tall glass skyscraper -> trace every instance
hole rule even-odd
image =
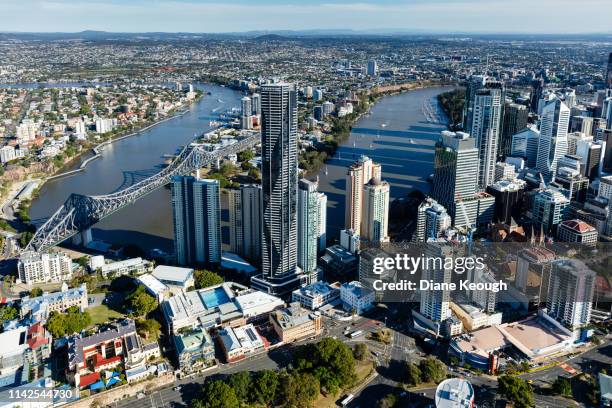
[[[174,228],[174,241],[177,264],[186,265],[216,263],[221,262],[220,196],[218,180],[201,179],[190,176],[179,176],[172,179],[172,201]]]
[[[315,271],[317,264],[318,245],[319,233],[319,212],[320,214],[319,203],[318,182],[303,179],[299,181],[298,196],[298,264],[304,272],[310,272]]]
[[[570,109],[559,98],[555,98],[544,106],[542,110],[540,130],[540,136],[537,156],[536,169],[541,172],[545,179],[548,181],[552,180],[556,172],[558,161],[568,152],[568,142],[567,135],[569,127],[570,113]]]
[[[297,103],[296,90],[294,84],[277,83],[263,85],[261,91],[262,186],[263,221],[262,230],[262,274],[252,278],[253,287],[274,295],[285,295],[300,286],[302,277],[297,265],[297,196],[298,174],[297,141]]]
[[[495,165],[497,161],[497,156],[498,146],[502,125],[504,98],[504,84],[500,82],[488,81],[484,87],[476,92],[472,104],[473,109],[472,113],[471,136],[475,138],[479,154],[478,186],[482,190],[494,183]]]

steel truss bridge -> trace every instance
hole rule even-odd
[[[260,142],[260,136],[256,134],[242,139],[234,143],[213,151],[206,151],[202,145],[192,144],[186,146],[174,160],[166,167],[154,175],[124,189],[107,195],[89,196],[78,194],[71,194],[61,207],[38,229],[25,250],[44,251],[83,231],[87,230],[102,219],[133,203],[139,199],[171,182],[173,176],[187,175],[222,158],[245,150],[254,146]]]

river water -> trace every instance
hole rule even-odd
[[[424,104],[430,104],[437,109],[436,95],[446,88],[428,88],[385,97],[373,107],[370,115],[365,116],[356,123],[347,142],[340,146],[335,156],[319,172],[320,190],[328,195],[328,236],[336,237],[344,222],[344,193],[346,168],[363,153],[382,164],[383,178],[391,184],[391,198],[400,197],[415,188],[428,192],[427,176],[433,172],[433,146],[441,130],[445,129],[445,124],[429,122],[423,112]],[[58,208],[71,193],[94,195],[110,193],[160,171],[164,161],[163,154],[174,154],[180,146],[188,144],[197,134],[210,129],[208,121],[216,119],[218,113],[239,105],[241,93],[215,85],[204,85],[199,88],[211,93],[192,106],[188,113],[163,123],[137,135],[116,142],[104,148],[101,157],[89,163],[85,171],[69,177],[57,179],[45,183],[29,212],[35,223],[40,224]],[[92,230],[94,238],[121,245],[135,244],[144,249],[159,248],[168,251],[172,249],[172,222],[169,189],[160,189],[96,224]]]

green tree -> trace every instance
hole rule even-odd
[[[71,307],[64,313],[51,312],[46,324],[47,328],[54,338],[81,332],[81,331],[91,324],[91,318],[87,312],[82,312],[76,307]]]
[[[406,366],[406,374],[405,372],[406,378],[405,383],[409,385],[414,386],[418,385],[421,381],[421,371],[417,365],[413,363],[407,363]]]
[[[565,377],[560,376],[553,382],[552,387],[553,391],[558,395],[569,397],[573,396],[572,395],[572,390],[571,383],[569,379]]]
[[[261,178],[261,174],[258,168],[252,168],[248,171],[248,175],[251,179],[256,180],[260,180]]]
[[[231,386],[220,380],[208,380],[202,388],[202,396],[191,403],[194,408],[239,408],[239,402],[235,392]]]
[[[223,283],[224,279],[218,274],[208,270],[196,270],[194,273],[194,277],[196,288],[200,289],[205,288]]]
[[[241,402],[245,402],[249,400],[251,384],[251,377],[249,372],[243,371],[230,375],[227,382],[230,386],[235,392],[237,397]]]
[[[30,231],[24,231],[21,235],[19,239],[20,246],[24,248],[26,247],[33,237],[34,233]],[[27,219],[27,221],[25,220],[26,218],[18,215],[21,220],[25,222],[29,222],[29,216],[28,218],[26,213],[26,215]]]
[[[318,398],[320,391],[320,385],[318,380],[312,375],[307,373],[301,374],[295,371],[291,373],[286,373],[281,376],[280,385],[280,399],[286,408],[306,408],[312,406],[312,403]]]
[[[253,151],[251,150],[247,150],[240,152],[237,155],[239,163],[240,162],[245,162],[253,159],[255,155]]]
[[[398,403],[398,399],[396,395],[392,394],[387,394],[384,398],[378,401],[377,407],[380,408],[392,408],[396,407]]]
[[[14,319],[17,318],[18,314],[19,314],[17,308],[7,305],[4,305],[0,306],[0,321],[9,321]]]
[[[515,376],[505,375],[498,378],[499,387],[498,388],[499,392],[506,397],[509,401],[513,403],[516,408],[528,408],[534,406],[534,397],[533,390],[526,380]]]
[[[421,372],[421,379],[425,382],[433,382],[438,383],[442,381],[446,378],[447,372],[446,366],[439,360],[430,356],[429,358],[420,361],[419,367]]]
[[[254,397],[254,401],[262,404],[271,405],[276,399],[277,393],[279,386],[279,377],[277,372],[270,370],[263,370],[258,372],[257,372],[252,382],[252,388],[251,392]]]
[[[137,319],[136,324],[138,334],[146,339],[152,338],[156,340],[161,330],[161,324],[157,320],[153,319]]]
[[[366,344],[364,343],[358,343],[354,346],[353,351],[353,355],[357,360],[362,361],[366,358],[368,352],[368,348]]]
[[[39,287],[34,287],[30,292],[29,296],[32,297],[32,298],[41,296],[43,294],[43,290]]]
[[[296,360],[295,367],[299,372],[312,374],[319,380],[322,391],[328,394],[335,394],[343,387],[351,385],[354,381],[356,377],[355,370],[355,361],[351,349],[339,340],[331,338],[325,338],[317,343],[305,345],[300,348],[296,354]]]
[[[157,301],[154,297],[147,293],[145,287],[140,284],[135,291],[130,294],[127,298],[128,303],[133,311],[139,316],[144,316],[156,309],[157,305]]]

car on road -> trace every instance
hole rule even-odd
[[[182,387],[180,385],[176,385],[178,386],[173,387],[173,391],[180,391]]]
[[[145,394],[141,392],[137,394],[137,398],[139,399],[143,399],[145,396]]]

